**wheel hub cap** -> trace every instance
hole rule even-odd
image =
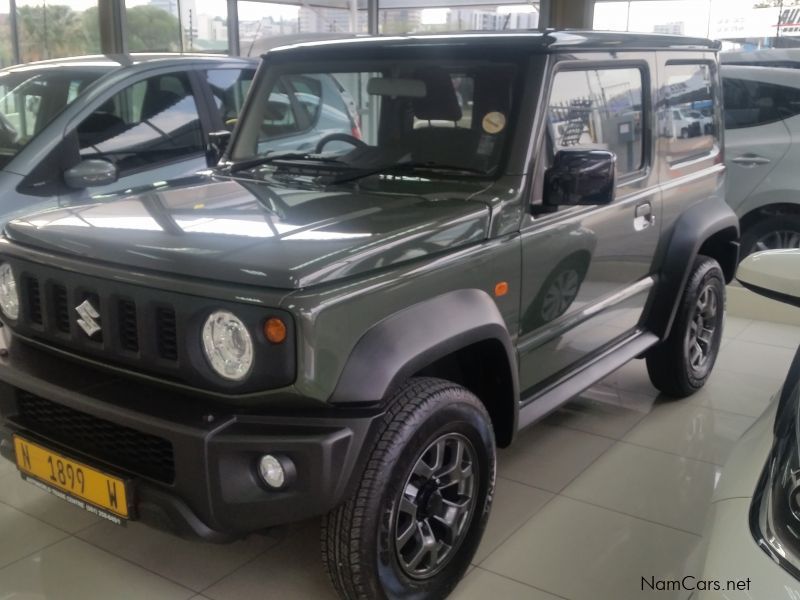
[[[401,492],[397,505],[394,523],[395,550],[400,567],[408,576],[420,579],[428,578],[439,572],[447,565],[462,541],[468,529],[476,501],[477,483],[475,450],[469,440],[461,434],[447,434],[432,442],[418,458]]]

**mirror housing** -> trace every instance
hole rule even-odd
[[[747,256],[739,265],[736,277],[743,286],[760,295],[795,306],[800,307],[800,249],[782,249],[759,252]]]
[[[76,190],[107,185],[114,183],[118,180],[118,170],[116,166],[109,161],[101,159],[85,159],[64,172],[64,181],[68,187]]]
[[[548,206],[603,205],[611,203],[614,197],[615,167],[616,155],[608,150],[561,150],[556,153],[552,166],[545,173],[543,193],[543,203]]]
[[[215,166],[220,160],[224,154],[229,144],[233,132],[226,130],[221,130],[208,133],[208,143],[206,153],[206,157],[208,166]]]

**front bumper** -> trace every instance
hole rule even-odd
[[[301,411],[241,409],[127,379],[12,341],[5,356],[0,353],[0,454],[14,461],[11,436],[16,432],[84,462],[132,479],[134,518],[182,536],[199,536],[210,541],[226,541],[260,529],[323,514],[341,502],[353,488],[380,413],[376,411],[321,408]],[[275,492],[260,482],[255,465],[259,456],[268,453],[284,456],[294,464],[297,474],[286,488]]]

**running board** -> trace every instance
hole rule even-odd
[[[575,397],[601,379],[643,353],[660,341],[657,336],[648,332],[642,332],[612,347],[576,371],[572,371],[542,389],[537,391],[530,397],[521,402],[518,418],[518,431],[539,420],[566,402]]]

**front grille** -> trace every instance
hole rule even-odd
[[[172,444],[167,440],[78,411],[18,389],[17,396],[19,417],[23,426],[36,433],[72,449],[128,471],[163,482],[170,483],[174,480],[174,460]]]
[[[70,332],[69,304],[66,286],[59,284],[53,284],[51,288],[51,293],[54,318],[54,324],[56,329],[61,332],[66,333]]]
[[[135,302],[124,299],[119,301],[119,332],[120,344],[123,349],[132,352],[139,352],[138,323]]]
[[[156,324],[158,335],[158,350],[161,358],[169,360],[177,360],[177,328],[175,311],[171,308],[163,307],[156,308]]]
[[[22,275],[21,298],[22,318],[18,326],[30,337],[58,348],[97,358],[108,364],[138,368],[144,371],[156,371],[173,378],[182,378],[181,351],[179,342],[180,322],[172,303],[157,299],[157,292],[126,286],[110,285],[104,281],[37,267],[26,269]],[[78,307],[87,301],[91,305],[89,315],[99,315],[88,320],[78,312]],[[100,330],[92,331],[91,321],[100,326]]]
[[[27,286],[28,304],[29,315],[31,322],[41,325],[43,321],[41,299],[41,294],[39,282],[38,280],[30,277],[25,278],[25,285]]]

